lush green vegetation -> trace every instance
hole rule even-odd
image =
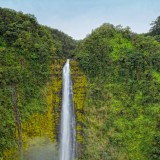
[[[155,37],[156,40],[160,42],[160,16],[158,16],[156,20],[151,23],[152,26],[149,33],[146,35],[150,35],[154,37]]]
[[[54,59],[63,59],[67,57],[74,57],[87,77],[86,99],[83,113],[81,106],[82,102],[82,95],[79,93],[75,93],[75,97],[76,105],[81,109],[77,110],[80,121],[77,125],[78,137],[83,145],[82,153],[79,154],[82,160],[160,160],[160,115],[160,45],[159,41],[160,27],[160,18],[159,17],[152,23],[152,27],[148,34],[140,35],[131,32],[129,28],[116,27],[110,24],[105,24],[93,31],[93,33],[77,44],[73,39],[62,32],[39,24],[33,15],[25,14],[8,9],[0,9],[0,79],[1,90],[0,95],[1,99],[0,108],[0,159],[3,155],[3,151],[21,147],[22,138],[20,133],[21,123],[27,121],[22,128],[30,132],[27,128],[29,122],[39,117],[38,113],[45,113],[49,104],[51,111],[47,113],[50,120],[53,108],[52,104],[54,100],[59,107],[60,99],[56,93],[60,91],[61,85],[60,74],[56,73],[63,67],[60,64],[52,63]],[[42,91],[48,84],[53,69],[55,73],[56,82],[50,90],[47,103]],[[76,91],[80,91],[84,94],[84,88],[80,89],[82,80],[84,86],[86,82],[85,77],[81,76],[76,83],[76,71],[79,75],[79,70],[75,67],[74,74]],[[39,126],[43,126],[42,117]],[[18,129],[18,139],[15,133]],[[82,131],[83,122],[84,124],[83,134]],[[56,115],[56,122],[57,120],[58,115]],[[57,114],[60,111],[56,110]],[[55,93],[54,97],[51,95]]]
[[[43,88],[49,80],[49,76],[51,72],[50,67],[53,58],[59,58],[70,57],[73,49],[76,43],[72,38],[61,32],[57,30],[46,27],[38,24],[37,20],[33,15],[25,14],[8,9],[4,9],[0,8],[0,60],[1,66],[0,71],[1,85],[1,89],[0,122],[0,158],[4,150],[12,148],[17,146],[15,134],[16,128],[20,128],[21,121],[24,121],[30,117],[33,113],[37,112],[44,113],[46,110],[46,103],[41,92]],[[20,140],[20,132],[19,134],[19,142]]]
[[[159,146],[160,142],[160,133],[158,130],[159,126],[160,100],[160,44],[153,38],[149,36],[138,35],[133,33],[127,28],[122,28],[119,26],[115,27],[110,24],[104,24],[80,43],[76,50],[76,57],[87,76],[89,81],[87,91],[87,96],[85,106],[85,128],[84,132],[85,136],[84,159],[92,159],[96,160],[105,159],[119,159],[117,160],[124,159],[137,160],[160,159],[160,150]]]

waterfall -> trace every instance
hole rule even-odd
[[[69,60],[68,58],[67,61],[63,68],[63,86],[62,105],[61,116],[61,120],[60,143],[60,160],[74,160],[75,155],[76,137],[76,130],[75,119],[75,115],[73,103],[73,98],[72,83],[70,71]]]

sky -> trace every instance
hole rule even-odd
[[[144,33],[149,31],[150,27],[150,23],[156,19],[160,14],[160,0],[0,0],[0,7],[13,9],[17,11],[21,11],[24,13],[29,13],[35,15],[39,23],[50,27],[59,29],[72,37],[77,40],[82,39],[86,37],[86,35],[90,34],[92,30],[98,27],[104,23],[110,23],[116,25],[120,24],[124,27],[129,26],[133,32],[140,33]]]

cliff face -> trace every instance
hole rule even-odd
[[[40,141],[42,142],[40,144],[45,146],[47,144],[46,139],[49,139],[48,143],[52,142],[53,143],[57,144],[59,140],[59,129],[61,108],[62,90],[62,69],[64,64],[66,60],[64,59],[53,59],[51,67],[51,72],[49,80],[44,88],[42,88],[41,93],[43,95],[45,102],[45,107],[43,113],[35,112],[28,117],[25,121],[21,122],[21,126],[20,131],[21,129],[22,145],[23,155],[25,156],[30,148],[34,147],[36,144],[37,146]],[[77,125],[77,138],[78,150],[79,158],[81,155],[81,150],[83,143],[83,129],[84,113],[83,115],[84,109],[85,92],[87,81],[86,83],[86,78],[84,74],[79,68],[78,63],[74,60],[70,61],[72,79],[73,79],[74,104],[75,108]],[[13,148],[12,148],[8,150],[4,150],[3,155],[4,155],[4,159],[8,160],[9,159],[17,159],[19,153],[17,149]],[[14,140],[19,141],[18,132],[18,125],[14,134],[15,134],[16,139]],[[38,142],[35,140],[39,139],[39,141]],[[31,106],[33,104],[30,104],[30,108]]]

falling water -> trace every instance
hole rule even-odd
[[[69,59],[67,59],[67,61],[63,69],[63,92],[62,103],[61,120],[61,124],[60,143],[60,160],[74,160],[75,154],[76,135],[75,115],[74,111],[73,100],[72,81],[71,78],[69,62]]]

